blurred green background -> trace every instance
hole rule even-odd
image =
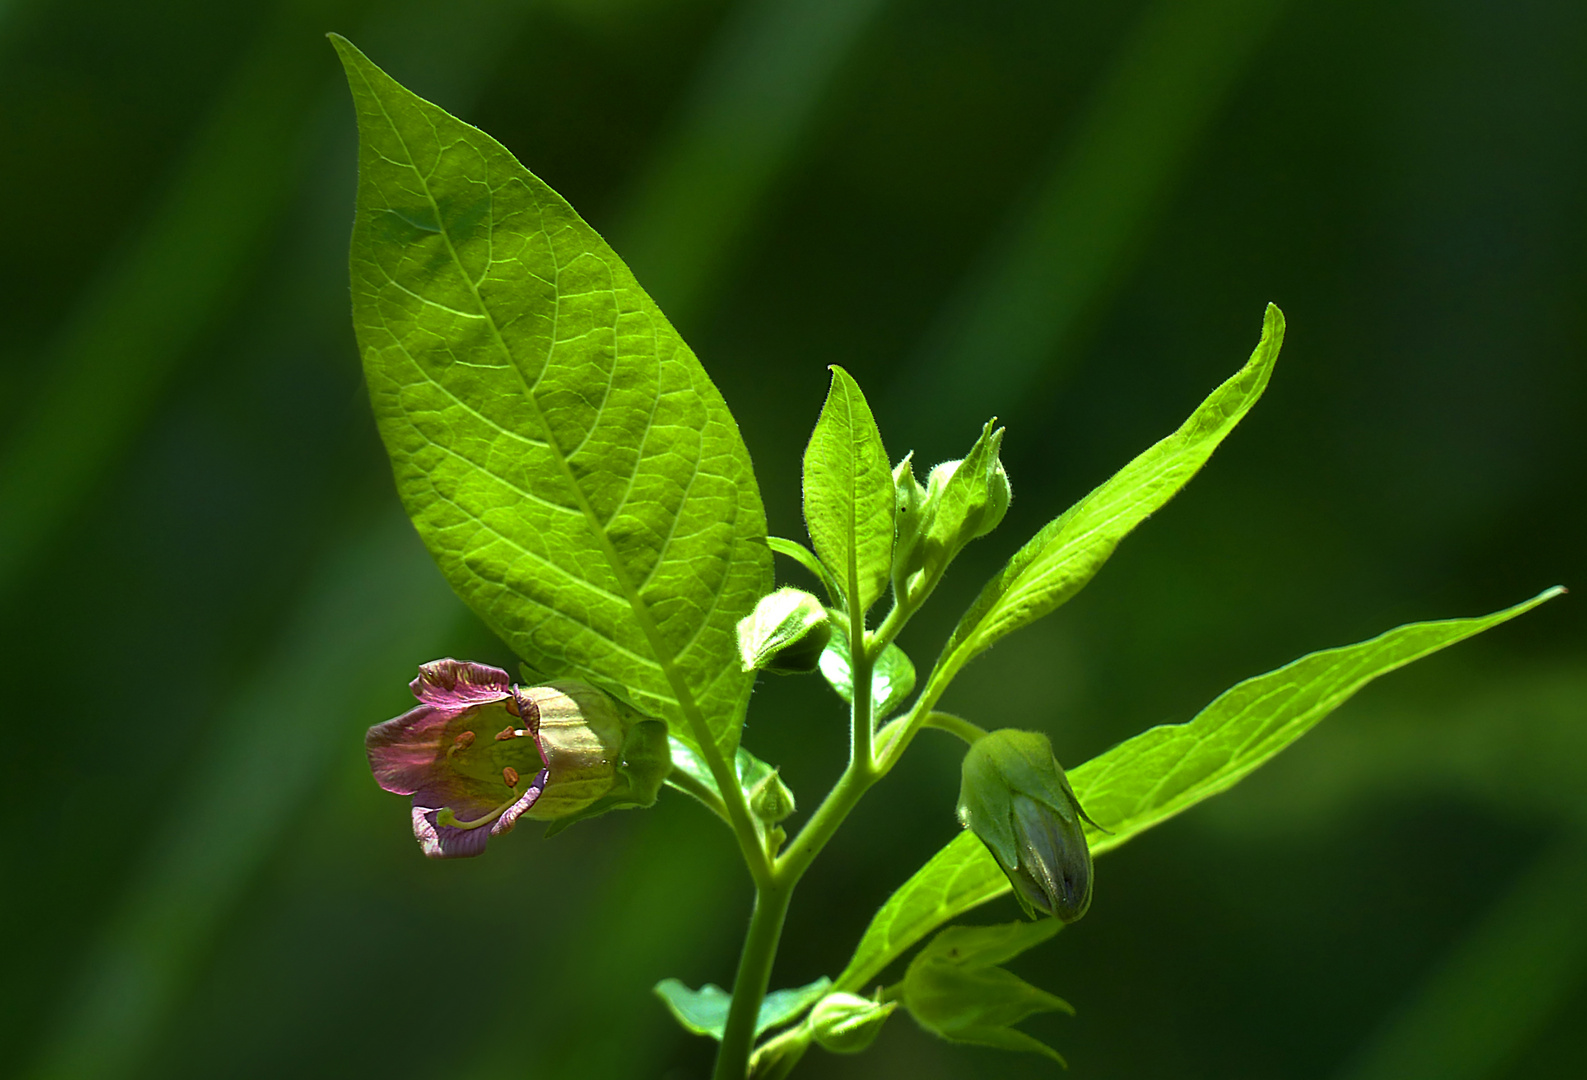
[[[352,112],[324,31],[346,32],[393,76],[500,138],[609,237],[691,342],[742,422],[776,532],[799,537],[798,458],[835,362],[869,391],[893,456],[959,457],[989,413],[1003,417],[1015,502],[1001,529],[968,551],[903,644],[924,665],[961,606],[1022,538],[1174,425],[1254,346],[1266,300],[1286,310],[1289,340],[1268,395],[1185,494],[1139,531],[1079,599],[971,666],[948,703],[983,724],[1044,729],[1071,765],[1152,723],[1183,720],[1236,679],[1409,620],[1483,613],[1582,576],[1587,403],[1587,7],[1571,0],[1144,0],[1086,5],[1027,0],[13,0],[0,6],[0,193],[9,209],[0,293],[0,598],[10,681],[0,762],[11,822],[0,866],[0,1074],[28,1078],[389,1077],[699,1077],[712,1047],[675,1029],[647,990],[660,977],[729,983],[750,893],[729,834],[681,796],[546,840],[523,828],[472,863],[427,863],[412,844],[405,801],[377,790],[362,759],[362,729],[403,709],[416,663],[441,655],[511,660],[448,592],[401,516],[360,384],[344,271],[356,163]],[[1079,1009],[1026,1026],[1068,1055],[1075,1077],[1497,1078],[1587,1076],[1587,618],[1580,593],[1375,686],[1250,782],[1100,861],[1092,914],[1015,967]],[[929,732],[818,863],[796,901],[775,978],[782,986],[837,972],[875,906],[954,830],[958,746]],[[745,742],[776,763],[809,809],[837,773],[846,738],[838,701],[815,682],[779,679],[757,692]],[[807,1057],[812,1077],[1053,1076],[1042,1060],[936,1043],[900,1015],[863,1058]]]

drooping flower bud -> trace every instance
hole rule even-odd
[[[832,630],[829,614],[816,596],[797,588],[783,587],[762,598],[751,613],[738,623],[737,633],[743,671],[764,670],[779,674],[806,674],[816,670],[820,656],[831,638]]]
[[[521,816],[562,822],[620,806],[651,805],[670,765],[665,723],[640,716],[600,690],[572,679],[529,688],[512,685],[506,672],[491,666],[446,659],[424,664],[410,687],[420,704],[409,712],[368,729],[365,746],[376,781],[387,791],[412,796],[412,824],[423,853],[438,859],[482,854],[489,837],[509,831]]]
[[[1080,805],[1044,734],[1004,729],[991,732],[971,745],[963,761],[958,813],[963,824],[974,831],[985,844],[1011,882],[1016,898],[1027,915],[1048,914],[1070,923],[1085,915],[1092,895],[1092,863],[1082,821],[1092,823]]]
[[[815,1041],[828,1051],[844,1054],[861,1053],[872,1044],[887,1019],[898,1006],[898,1001],[879,1002],[846,992],[836,992],[825,997],[813,1007],[808,1023]]]

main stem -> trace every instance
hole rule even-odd
[[[871,688],[874,659],[867,646],[862,617],[851,620],[851,757],[844,774],[784,854],[775,861],[765,882],[757,878],[756,902],[735,978],[733,996],[712,1080],[746,1080],[760,1008],[766,994],[785,916],[798,881],[866,790],[880,777],[873,758]]]
[[[755,1037],[759,1011],[767,990],[781,932],[793,891],[793,883],[775,883],[757,890],[755,905],[735,978],[733,998],[712,1080],[745,1080]]]

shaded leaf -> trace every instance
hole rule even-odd
[[[679,1024],[692,1033],[721,1040],[732,1002],[732,995],[714,984],[707,984],[698,990],[691,989],[675,978],[668,978],[655,985],[654,991],[666,1005]],[[770,992],[763,999],[757,1018],[755,1033],[757,1037],[768,1029],[789,1022],[827,994],[831,984],[831,979],[823,977],[805,986]]]
[[[1091,852],[1096,856],[1235,783],[1297,739],[1373,679],[1515,617],[1561,593],[1557,587],[1521,604],[1483,617],[1408,624],[1364,642],[1310,654],[1272,672],[1246,680],[1222,694],[1187,723],[1154,727],[1068,772],[1080,802],[1111,835],[1087,829]],[[850,962],[835,984],[843,990],[858,989],[937,926],[1006,892],[1010,885],[993,857],[974,833],[962,832],[939,851],[892,896],[873,919]]]
[[[814,550],[842,586],[845,595],[856,601],[850,615],[858,620],[889,586],[894,535],[895,491],[892,470],[871,410],[857,384],[842,368],[834,365],[828,395],[805,453],[803,465],[803,508]]]
[[[614,252],[565,202],[493,139],[402,88],[342,38],[333,38],[348,73],[360,130],[360,174],[351,258],[354,316],[372,402],[406,510],[454,589],[525,661],[544,670],[572,671],[621,685],[637,708],[668,720],[682,739],[707,738],[731,756],[753,676],[738,670],[734,627],[771,585],[764,515],[747,451],[727,407],[694,356]]]
[[[915,668],[905,653],[895,644],[889,644],[875,662],[872,672],[872,723],[880,722],[903,702],[914,689],[916,682]],[[845,702],[853,703],[852,671],[848,635],[842,631],[833,634],[820,658],[819,667],[826,680]]]
[[[1010,923],[984,926],[952,926],[941,931],[925,946],[917,957],[917,961],[932,960],[964,966],[994,966],[1002,964],[1056,935],[1064,924],[1057,919],[1047,918],[1034,921],[1018,921]]]
[[[941,932],[911,962],[902,984],[902,999],[919,1025],[949,1041],[1039,1053],[1061,1063],[1063,1059],[1051,1048],[1029,1036],[1012,1029],[1012,1025],[1036,1013],[1057,1011],[1074,1013],[1068,1002],[995,965],[1054,935],[1061,924],[1054,919],[1036,923],[1019,923],[989,927],[951,927]]]
[[[692,746],[674,736],[669,741],[673,767],[687,773],[691,779],[720,797],[721,793],[715,779],[706,763]],[[740,746],[735,753],[736,772],[741,786],[747,795],[751,789],[775,772],[774,768]]]
[[[970,659],[1002,637],[1047,614],[1066,602],[1094,577],[1125,536],[1178,492],[1196,473],[1264,391],[1284,337],[1284,319],[1277,306],[1267,306],[1261,339],[1247,364],[1209,396],[1177,431],[1148,449],[1035,535],[987,585],[957,625],[937,665],[951,676]]]

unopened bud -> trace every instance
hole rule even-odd
[[[784,820],[795,812],[796,806],[794,794],[781,780],[778,771],[772,770],[751,788],[748,794],[750,808],[757,818],[768,824],[775,824]]]
[[[762,598],[752,613],[739,622],[737,632],[743,671],[764,670],[780,674],[802,674],[814,671],[832,633],[830,618],[818,598],[800,589],[784,587]]]
[[[984,426],[980,436],[964,459],[944,462],[934,467],[928,475],[921,514],[920,559],[925,571],[935,579],[968,543],[992,531],[1005,515],[1011,499],[1011,490],[1007,475],[998,457],[1003,430],[993,428],[993,421]]]
[[[870,1046],[897,1005],[896,1001],[882,1003],[845,992],[829,994],[815,1005],[808,1021],[815,1041],[824,1048],[835,1053],[850,1054],[862,1052]]]
[[[929,523],[927,491],[913,476],[912,451],[894,468],[893,475],[896,495],[895,512],[895,538],[892,573],[894,583],[906,581],[908,577],[924,567],[925,555],[922,539]]]
[[[1015,896],[1027,915],[1048,914],[1070,923],[1085,915],[1092,896],[1092,863],[1082,821],[1089,822],[1053,753],[1045,734],[1006,729],[995,731],[976,741],[964,756],[958,813],[962,822],[984,842],[1012,884]]]

